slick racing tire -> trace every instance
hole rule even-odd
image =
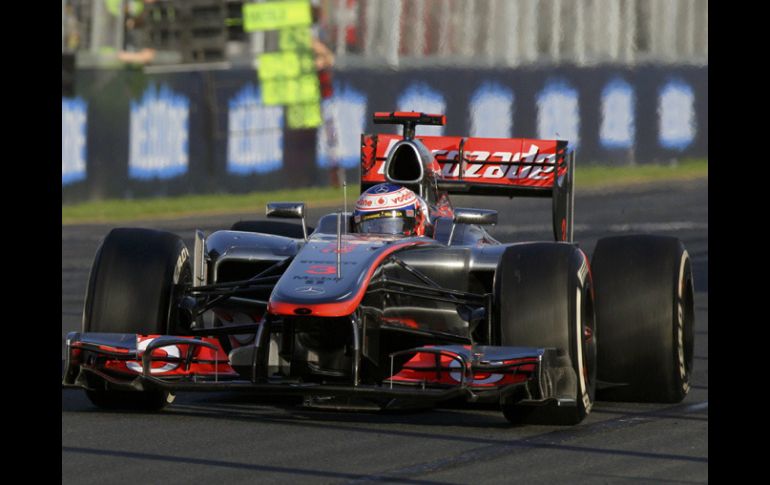
[[[506,249],[501,258],[495,275],[493,317],[497,324],[500,344],[504,346],[549,347],[556,348],[565,367],[574,371],[563,373],[554,384],[554,389],[571,389],[574,395],[564,397],[571,402],[556,403],[551,401],[543,405],[519,404],[515,401],[500,403],[507,420],[514,424],[572,425],[581,422],[591,410],[594,401],[596,377],[596,350],[592,279],[586,255],[573,245],[565,243],[529,243],[515,245]]]
[[[182,322],[176,304],[181,286],[192,283],[192,269],[188,251],[181,238],[171,233],[146,229],[118,228],[109,233],[98,250],[91,271],[85,301],[82,328],[83,332],[176,335],[185,335],[189,329],[189,323]],[[119,408],[148,410],[162,408],[170,399],[166,391],[119,391],[110,389],[102,382],[93,390],[87,391],[87,395],[96,406],[110,409]]]
[[[304,239],[304,236],[301,224],[275,221],[266,221],[260,220],[258,221],[239,221],[233,224],[230,230],[238,231],[260,233],[288,237],[298,239]],[[308,237],[313,232],[314,228],[307,226]]]
[[[692,273],[689,255],[680,241],[672,237],[645,235],[630,235],[604,238],[598,241],[592,260],[592,268],[596,291],[596,316],[601,338],[598,349],[598,380],[604,383],[600,395],[601,400],[675,403],[681,401],[689,391],[693,362],[694,332],[694,302]]]

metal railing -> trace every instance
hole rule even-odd
[[[449,65],[475,67],[510,67],[567,64],[582,66],[606,64],[631,66],[644,63],[708,65],[708,0],[318,0],[322,38],[337,56],[336,68],[368,67],[392,69]],[[62,0],[62,50],[97,53],[104,49],[119,50],[123,48],[123,11],[109,13],[104,0]],[[228,35],[223,60],[236,64],[253,62],[253,57],[265,48],[265,34]],[[240,0],[195,0],[194,4],[226,11],[228,25],[237,25]],[[189,2],[176,3],[172,0],[160,0],[145,5],[146,10],[167,4],[169,8],[187,6]],[[78,42],[73,45],[73,29],[77,29]],[[193,21],[177,15],[175,22]],[[161,51],[166,47],[148,45]],[[179,62],[180,55],[171,56]]]
[[[508,67],[562,64],[585,65],[608,64],[632,65],[640,63],[676,64],[708,64],[708,0],[356,0],[323,0],[324,18],[328,41],[337,55],[338,67],[369,66],[386,66],[391,68],[434,65],[503,66]]]

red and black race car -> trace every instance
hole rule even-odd
[[[375,405],[382,408],[427,404],[459,398],[480,402],[497,402],[510,422],[579,423],[591,410],[598,387],[607,400],[678,402],[688,393],[693,357],[693,284],[689,256],[679,239],[646,235],[601,238],[591,259],[572,241],[574,153],[566,141],[415,136],[417,124],[444,125],[444,116],[410,112],[376,113],[373,122],[403,124],[403,136],[380,133],[361,136],[361,192],[384,181],[414,190],[429,206],[430,232],[419,236],[352,233],[350,212],[321,216],[315,229],[306,226],[303,203],[268,203],[267,217],[296,218],[302,222],[246,221],[207,236],[197,230],[192,255],[178,235],[147,229],[114,229],[106,236],[93,262],[85,303],[82,332],[69,333],[63,385],[83,388],[93,403],[100,407],[160,409],[181,391],[243,391],[302,396],[306,405],[344,407]],[[450,194],[551,197],[554,241],[502,243],[490,236],[484,226],[497,223],[495,210],[453,208]]]

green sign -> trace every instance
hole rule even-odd
[[[312,22],[310,3],[308,0],[290,0],[286,1],[281,1],[243,4],[244,31],[249,32],[282,29],[288,27],[310,26]]]
[[[278,80],[263,80],[260,84],[262,96],[262,101],[264,105],[269,106],[283,105],[292,100],[295,89],[293,85],[285,80],[282,79]]]
[[[296,27],[294,28],[287,28],[279,30],[279,49],[283,51],[311,50],[311,30],[307,27]]]
[[[108,12],[114,16],[120,16],[120,11],[122,4],[122,0],[104,0],[105,6]]]
[[[124,3],[123,0],[104,0],[105,6],[108,12],[114,16],[119,16]],[[131,0],[128,2],[129,6],[128,14],[132,16],[137,16],[141,14],[144,9],[144,3],[140,0]]]
[[[293,52],[279,52],[275,53],[268,53],[262,54],[259,58],[259,64],[258,73],[260,81],[282,78],[294,78],[299,76],[300,72],[300,67],[299,56]]]
[[[321,123],[320,100],[320,89],[312,50],[312,37],[310,26],[312,22],[310,4],[309,0],[287,0],[270,2],[245,4],[243,7],[244,31],[249,32],[271,30],[279,30],[279,52],[264,53],[259,58],[258,76],[260,81],[263,104],[269,106],[287,105],[287,124],[290,129],[318,127]]]
[[[273,106],[278,105],[290,105],[304,103],[315,103],[320,104],[320,91],[318,79],[315,75],[308,75],[295,78],[287,78],[264,80],[260,81],[263,105]]]
[[[320,126],[322,122],[321,112],[319,103],[315,102],[316,103],[311,103],[291,105],[286,108],[286,118],[288,129],[313,128]]]
[[[259,66],[258,73],[260,81],[282,78],[296,78],[302,75],[315,72],[313,58],[310,52],[299,52],[286,51],[288,52],[263,53],[259,58]]]
[[[320,92],[319,80],[316,74],[312,74],[308,75],[305,75],[299,78],[299,97],[299,102],[306,103],[313,102],[319,104],[321,99]]]

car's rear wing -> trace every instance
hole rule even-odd
[[[415,136],[432,154],[437,164],[436,182],[438,190],[452,194],[530,197],[552,197],[553,231],[556,240],[572,242],[573,238],[573,208],[574,150],[568,150],[568,141],[521,138],[508,139],[443,136]],[[404,137],[393,134],[363,134],[361,140],[361,180],[362,190],[372,185],[386,181],[385,163],[391,150]],[[391,123],[398,123],[402,121],[394,119]]]

